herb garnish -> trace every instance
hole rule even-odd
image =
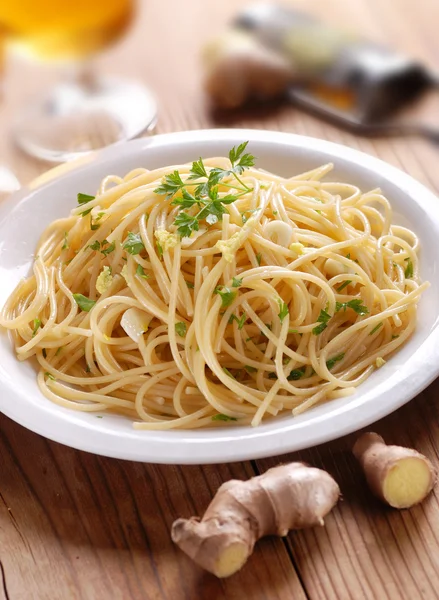
[[[380,322],[373,328],[369,335],[373,335],[375,333],[383,326],[383,322]]]
[[[61,248],[62,250],[66,250],[69,249],[68,237],[68,233],[66,230],[64,233],[64,240],[63,244]]]
[[[181,337],[184,337],[186,334],[187,329],[186,324],[187,323],[181,322],[177,322],[175,325],[175,330],[177,334]]]
[[[368,308],[362,304],[362,300],[358,298],[354,299],[344,303],[336,302],[336,312],[342,310],[346,311],[347,308],[351,308],[353,310],[358,314],[362,316],[369,313]]]
[[[406,258],[408,259],[405,259],[407,263],[405,270],[405,274],[404,272],[406,278],[412,278],[414,273],[413,264],[410,258]]]
[[[95,199],[95,196],[87,195],[89,194],[78,193],[77,196],[78,205],[82,205],[87,203]],[[83,217],[87,215],[91,212],[92,208],[90,208],[79,214]]]
[[[244,279],[240,278],[233,277],[232,280],[232,287],[237,288],[239,288],[242,284],[243,280]]]
[[[181,238],[188,237],[195,231],[199,231],[199,224],[203,219],[209,226],[222,220],[222,215],[228,212],[225,206],[234,202],[242,195],[252,190],[238,177],[246,168],[254,165],[254,156],[245,152],[248,141],[230,149],[229,156],[231,164],[231,169],[213,168],[208,171],[201,158],[193,163],[187,181],[183,181],[178,170],[165,176],[160,186],[153,191],[158,194],[172,200],[171,204],[179,207],[179,212],[174,221]],[[234,189],[239,189],[241,193],[220,196],[218,186],[221,180],[232,175],[240,184]],[[193,193],[189,192],[186,187],[196,185]],[[193,180],[206,179],[195,185]]]
[[[337,292],[340,292],[346,287],[353,282],[351,281],[353,280],[346,280],[337,288],[336,289]]]
[[[312,333],[315,335],[319,335],[320,334],[327,328],[328,321],[330,320],[331,316],[326,311],[322,309],[317,319],[317,321],[319,324],[312,329]]]
[[[233,417],[220,413],[217,414],[211,417],[211,420],[214,421],[237,421],[237,418]]]
[[[244,312],[240,319],[235,315],[233,313],[230,317],[228,323],[231,324],[234,322],[232,321],[236,321],[238,325],[238,329],[241,330],[244,325],[247,318],[246,314]]]
[[[143,268],[140,264],[138,264],[136,270],[136,275],[137,275],[142,278],[147,279],[151,278],[150,277],[150,275],[146,273],[145,272]]]
[[[279,312],[278,314],[281,324],[285,318],[285,317],[289,315],[289,311],[288,306],[282,299],[278,299],[279,308]]]
[[[225,308],[231,305],[235,298],[237,293],[233,291],[229,288],[224,286],[223,287],[219,286],[217,286],[214,291],[214,293],[220,295],[221,297],[222,303],[220,307]]]
[[[340,354],[335,356],[335,357],[329,359],[326,363],[328,370],[331,370],[335,364],[343,359],[345,355],[345,353],[340,353]]]
[[[96,303],[96,301],[92,300],[81,294],[77,293],[78,294],[73,294],[73,296],[77,304],[82,311],[89,312],[93,307]]]
[[[33,328],[32,337],[34,337],[41,326],[41,321],[39,318],[35,318],[33,322]]]
[[[132,232],[128,232],[127,238],[124,242],[123,247],[128,253],[132,255],[138,255],[141,251],[145,249],[140,233],[135,234]]]

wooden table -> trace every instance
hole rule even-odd
[[[388,510],[371,496],[350,453],[351,437],[292,455],[236,464],[197,467],[159,466],[113,460],[76,451],[40,437],[1,416],[0,447],[0,540],[1,598],[12,600],[119,599],[189,600],[246,599],[258,600],[293,599],[430,599],[439,598],[439,515],[438,492],[433,493],[422,505],[408,511]],[[342,132],[286,106],[243,114],[220,123],[212,119],[201,91],[197,54],[205,38],[221,30],[229,18],[245,3],[240,0],[151,0],[142,4],[138,20],[127,39],[99,61],[103,70],[133,76],[150,83],[158,94],[161,109],[157,133],[225,125],[281,130],[329,139],[362,149],[402,168],[431,188],[439,191],[439,151],[428,143],[418,139],[366,140]],[[222,582],[197,568],[171,542],[169,530],[175,517],[202,513],[221,483],[232,477],[246,479],[282,461],[302,459],[331,472],[343,490],[343,500],[326,520],[326,527],[289,534],[288,538],[262,540],[245,568],[234,577]],[[433,0],[342,0],[302,0],[295,3],[330,20],[352,26],[432,64],[439,64],[439,2]],[[408,405],[372,427],[390,441],[417,447],[439,467],[438,381]],[[15,109],[27,102],[33,93],[52,83],[53,72],[11,59],[7,82],[7,97],[0,116],[1,132],[6,132]],[[19,154],[6,134],[0,137],[0,155],[25,183],[48,167]],[[439,109],[429,111],[439,123]]]

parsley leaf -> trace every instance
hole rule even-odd
[[[128,232],[127,238],[124,243],[123,247],[126,251],[132,255],[138,255],[141,251],[145,249],[140,233],[135,234],[131,232]]]
[[[32,337],[34,337],[37,333],[38,330],[41,326],[41,321],[39,318],[35,318],[33,322],[33,328]]]
[[[77,199],[78,205],[81,205],[89,202],[95,199],[95,196],[90,195],[82,193],[78,193],[77,195]]]
[[[105,240],[102,242],[101,251],[100,249],[101,253],[105,256],[109,256],[108,255],[115,250],[115,241],[113,241],[110,245],[107,240]]]
[[[77,196],[78,205],[82,205],[87,203],[95,199],[95,196],[87,195],[89,194],[78,193]],[[79,214],[83,217],[87,215],[91,212],[92,208],[90,208]]]
[[[166,195],[167,198],[170,198],[185,186],[177,169],[174,172],[165,176],[164,180],[160,186],[153,191],[159,195]]]
[[[294,381],[300,379],[304,374],[304,368],[299,368],[301,369],[293,369],[287,377],[287,380],[290,381]]]
[[[220,413],[217,414],[211,417],[211,420],[214,421],[237,421],[237,418],[233,417]]]
[[[278,299],[279,309],[280,309],[278,314],[281,324],[285,318],[285,317],[289,315],[289,312],[288,305],[280,299]]]
[[[81,294],[77,293],[78,294],[73,294],[73,296],[77,304],[82,311],[88,312],[93,308],[96,303],[96,301],[94,301],[88,298]]]
[[[254,367],[247,365],[243,367],[245,368],[244,369],[249,373],[251,373],[258,372],[256,371],[259,370]]]
[[[186,284],[189,289],[194,289],[194,284],[192,282],[186,281]]]
[[[175,218],[174,223],[177,227],[177,231],[181,237],[190,237],[191,233],[199,230],[199,223],[198,218],[181,211]]]
[[[153,191],[160,195],[165,195],[168,199],[172,199],[172,204],[178,206],[180,210],[174,222],[181,237],[189,237],[193,231],[199,231],[199,221],[205,220],[208,225],[212,225],[222,220],[222,215],[228,212],[225,206],[236,201],[242,193],[247,193],[250,189],[238,177],[246,168],[254,164],[254,156],[244,153],[247,142],[231,150],[229,154],[232,163],[231,169],[213,168],[208,171],[201,158],[193,163],[186,183],[177,170],[165,176],[162,181],[160,186]],[[229,175],[233,175],[240,185],[241,194],[230,193],[220,198],[218,187],[220,180]],[[185,187],[192,185],[191,180],[202,179],[206,180],[197,184],[192,194]],[[200,209],[196,215],[183,212],[196,206]]]
[[[369,335],[373,335],[375,333],[383,326],[383,322],[380,322],[373,328]]]
[[[362,300],[358,298],[349,301],[345,303],[336,302],[336,312],[342,310],[346,311],[347,308],[351,308],[353,310],[358,314],[362,316],[369,313],[368,308],[362,304]]]
[[[202,158],[200,157],[198,161],[193,161],[192,166],[188,179],[196,179],[204,177],[208,177]]]
[[[145,272],[143,268],[140,264],[138,264],[136,270],[136,275],[137,275],[142,278],[147,279],[151,278],[150,277],[150,275],[146,273]]]
[[[255,256],[258,264],[260,267],[261,263],[262,257],[261,253],[257,253]]]
[[[235,379],[234,375],[225,367],[223,367],[223,370],[227,375],[233,379]]]
[[[49,379],[54,381],[55,379],[55,377],[51,374],[49,372],[45,372],[45,376]]]
[[[214,293],[220,295],[221,297],[222,303],[220,307],[225,308],[231,305],[234,300],[235,300],[237,293],[233,291],[229,288],[224,286],[222,288],[219,286],[215,288]]]
[[[156,242],[157,252],[160,260],[161,259],[163,258],[163,249],[161,245],[157,239]]]
[[[407,261],[407,263],[404,274],[406,278],[412,278],[414,273],[413,264],[410,258],[409,258],[405,260]]]
[[[237,288],[239,288],[242,284],[243,280],[244,279],[240,278],[233,277],[232,280],[232,287]]]
[[[344,353],[340,353],[340,354],[335,356],[335,357],[330,358],[326,363],[328,370],[331,370],[335,364],[343,359],[345,355]]]
[[[331,317],[326,311],[322,309],[317,319],[317,323],[321,323],[312,329],[312,333],[315,335],[319,335],[321,333],[327,328],[327,324]]]
[[[243,314],[240,319],[236,316],[237,315],[232,314],[229,319],[229,324],[232,324],[234,320],[235,322],[236,320],[238,327],[238,329],[241,330],[245,323],[245,322],[247,319],[246,313],[243,313]]]
[[[68,237],[68,233],[66,230],[64,233],[64,240],[63,244],[61,248],[62,250],[66,250],[69,249]]]
[[[100,250],[101,245],[100,241],[96,240],[94,240],[96,241],[86,247],[86,249],[89,248],[92,250],[96,251]]]
[[[184,337],[186,334],[187,328],[186,323],[182,322],[177,322],[175,325],[175,330],[177,334],[181,337]]]
[[[353,282],[351,281],[353,280],[346,280],[337,288],[336,289],[337,292],[340,292],[346,287]]]

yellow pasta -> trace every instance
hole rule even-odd
[[[160,429],[252,425],[280,415],[296,415],[316,405],[349,394],[406,342],[416,326],[416,305],[427,284],[418,281],[418,239],[411,230],[392,224],[391,205],[378,189],[364,193],[352,184],[328,181],[332,164],[286,179],[249,166],[234,172],[227,158],[204,159],[205,178],[188,165],[151,170],[137,169],[124,177],[109,176],[102,182],[95,197],[82,195],[69,217],[50,223],[39,243],[31,277],[20,282],[1,311],[0,324],[12,332],[18,360],[36,359],[39,368],[38,383],[45,397],[62,406],[82,411],[119,414],[133,422],[136,429]],[[166,195],[159,187],[177,170],[182,184]],[[196,190],[214,169],[222,171],[209,192]],[[182,238],[180,224],[201,215],[191,233]],[[203,218],[203,199],[216,202]],[[183,190],[189,199],[184,206]]]

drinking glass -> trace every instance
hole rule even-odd
[[[132,20],[135,8],[133,0],[27,0],[8,0],[0,2],[0,44],[2,32],[7,45],[40,60],[61,60],[76,66],[73,76],[52,89],[43,97],[28,106],[18,118],[14,130],[15,139],[23,149],[36,157],[55,162],[61,162],[75,158],[86,152],[104,147],[116,142],[133,138],[145,130],[153,127],[156,119],[156,102],[148,89],[138,82],[126,80],[122,78],[98,76],[91,65],[93,56],[110,45],[123,35]]]

